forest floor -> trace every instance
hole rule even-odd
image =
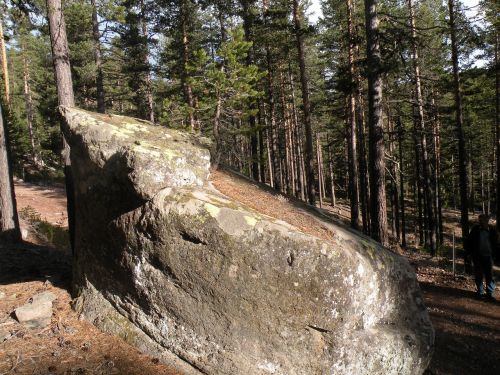
[[[0,374],[142,374],[177,374],[173,369],[159,363],[157,359],[144,355],[118,338],[101,332],[90,324],[80,319],[71,307],[70,285],[71,269],[65,228],[67,224],[64,189],[60,187],[32,185],[17,180],[16,195],[24,234],[26,240],[22,245],[8,246],[0,243],[0,357]],[[433,258],[414,250],[406,251],[395,249],[407,257],[415,268],[430,316],[436,332],[435,353],[426,374],[445,375],[487,375],[500,374],[500,302],[477,301],[474,297],[474,284],[471,277],[463,275],[463,264],[459,263],[457,275],[453,276],[448,251],[442,251],[442,256]],[[262,193],[256,185],[239,187],[237,181],[229,181],[225,175],[215,173],[214,185],[224,192],[265,213],[274,210],[276,215],[290,216],[290,212],[283,212],[282,204],[290,199],[274,194],[275,199],[269,199],[271,195]],[[56,295],[51,324],[44,328],[27,328],[11,318],[13,310],[27,301],[36,293],[49,290]],[[459,230],[456,212],[447,212],[447,234]],[[344,221],[349,220],[347,207],[340,204],[334,209],[329,209],[331,214]],[[310,226],[305,217],[297,216],[295,225],[303,229]],[[325,235],[321,227],[316,229],[319,238]],[[445,239],[451,241],[451,235]]]

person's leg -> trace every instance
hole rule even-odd
[[[483,257],[481,267],[483,270],[485,278],[487,291],[486,289],[486,291],[488,296],[492,296],[494,292],[495,288],[495,283],[493,277],[493,266],[492,257]]]
[[[477,293],[480,297],[484,292],[483,281],[483,276],[482,263],[480,259],[476,258],[474,260],[473,258],[473,263],[475,279],[475,283],[477,288]]]

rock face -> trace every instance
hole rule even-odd
[[[66,136],[70,144],[76,194],[76,240],[74,274],[78,309],[86,318],[105,330],[113,332],[144,351],[176,363],[183,373],[232,374],[420,374],[427,368],[432,352],[434,335],[413,271],[405,259],[381,247],[369,239],[311,213],[320,224],[332,230],[331,240],[324,240],[300,231],[283,221],[263,215],[219,193],[208,181],[210,159],[206,141],[197,137],[125,117],[95,114],[76,109],[63,108]]]

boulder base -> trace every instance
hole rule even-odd
[[[424,371],[431,358],[434,335],[413,270],[405,259],[381,247],[370,239],[325,219],[321,214],[304,206],[301,210],[332,236],[321,238],[277,218],[267,216],[221,194],[208,181],[210,163],[207,142],[195,136],[124,117],[96,114],[70,108],[63,108],[65,135],[71,147],[77,211],[74,274],[78,310],[88,319],[106,331],[113,332],[144,351],[174,363],[183,373],[304,375],[316,374],[418,374]]]

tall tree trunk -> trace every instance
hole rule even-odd
[[[272,63],[271,50],[266,40],[265,48],[266,52],[266,61],[267,69],[266,82],[267,96],[269,108],[270,128],[270,134],[272,142],[271,141],[272,147],[270,157],[272,168],[273,169],[271,174],[274,179],[272,186],[279,191],[281,190],[279,175],[280,173],[279,168],[278,141],[276,121],[273,80],[274,69]],[[268,0],[262,0],[264,16],[264,25],[268,25]]]
[[[154,102],[153,98],[152,85],[150,73],[150,68],[149,57],[150,59],[148,40],[149,40],[148,33],[148,27],[145,7],[144,0],[141,0],[140,4],[141,6],[141,18],[142,34],[144,38],[145,48],[144,62],[144,66],[147,67],[146,76],[145,89],[145,93],[147,101],[148,107],[148,114],[149,120],[153,123],[155,122],[154,107]]]
[[[458,50],[456,34],[455,14],[454,7],[454,0],[448,0],[450,33],[451,39],[451,45],[453,72],[455,101],[456,121],[456,130],[458,142],[459,170],[460,192],[461,228],[463,241],[468,236],[469,230],[469,216],[468,209],[469,207],[467,193],[468,189],[467,186],[468,182],[467,176],[466,161],[465,138],[463,128],[463,117],[461,93],[458,59]]]
[[[21,235],[17,211],[11,165],[9,157],[9,152],[8,135],[6,123],[4,119],[1,106],[0,107],[0,240],[14,241],[15,242],[21,240]]]
[[[4,36],[3,27],[3,16],[0,19],[0,46],[2,62],[2,72],[4,84],[4,91],[5,101],[7,105],[10,105],[10,87],[9,80],[8,65],[6,51]]]
[[[188,80],[188,74],[187,70],[189,62],[189,52],[188,23],[188,17],[187,0],[182,0],[181,9],[181,27],[182,49],[182,66],[181,81],[183,89],[186,102],[188,106],[188,114],[190,127],[192,131],[198,130],[198,128],[195,113],[195,102],[193,93],[192,88]]]
[[[102,63],[102,57],[99,25],[97,3],[96,5],[96,0],[91,0],[92,10],[92,19],[93,33],[94,47],[94,59],[96,66],[97,71],[96,82],[96,91],[97,107],[97,111],[101,113],[105,113],[106,109],[105,104],[105,98],[104,83]]]
[[[302,24],[301,20],[302,16],[299,7],[299,0],[293,0],[293,18],[295,29],[296,43],[298,54],[298,59],[300,71],[300,76],[302,92],[304,118],[305,140],[305,168],[307,180],[307,195],[308,201],[311,205],[315,205],[315,198],[316,194],[315,187],[314,159],[313,152],[313,141],[312,130],[311,109],[309,95],[308,78],[305,63],[305,55],[304,48]]]
[[[259,165],[258,154],[258,145],[256,121],[255,117],[253,114],[249,116],[249,124],[251,131],[250,137],[251,153],[251,164],[252,178],[257,181],[259,180],[258,163]],[[253,42],[252,27],[253,29],[253,16],[251,8],[255,0],[242,0],[241,2],[243,10],[243,27],[245,35],[245,40],[249,42]],[[252,47],[248,52],[246,60],[247,67],[248,66],[252,65],[254,59]],[[255,110],[255,104],[252,100],[249,104],[249,110]]]
[[[389,244],[387,225],[387,215],[385,181],[385,154],[383,124],[382,113],[382,90],[381,57],[379,43],[377,5],[377,0],[365,0],[366,31],[367,45],[367,65],[368,87],[368,119],[369,131],[370,179],[371,219],[371,236],[385,246]]]
[[[349,183],[350,201],[351,227],[355,229],[359,229],[359,200],[358,183],[359,179],[357,151],[357,143],[356,110],[356,95],[354,89],[350,89],[348,101],[348,126],[347,126],[349,166]],[[350,82],[355,82],[354,63],[354,37],[352,21],[352,0],[346,0],[347,13],[348,49],[348,58],[349,78]]]
[[[299,127],[295,95],[294,78],[292,73],[291,64],[289,64],[288,75],[290,87],[292,112],[292,116],[294,127],[294,133],[296,153],[296,166],[297,170],[296,174],[298,177],[298,190],[300,190],[300,199],[305,201],[306,193],[306,188],[305,165],[303,156],[302,145],[302,140],[301,133]]]
[[[417,110],[420,138],[420,144],[422,160],[422,166],[427,217],[427,224],[428,234],[431,256],[434,256],[436,251],[436,232],[435,219],[433,209],[433,190],[431,180],[431,167],[428,156],[426,135],[425,131],[424,110],[424,106],[421,83],[419,58],[417,44],[417,37],[415,23],[414,12],[412,0],[408,0],[408,4],[412,39],[413,64],[415,80],[415,92],[417,104]]]
[[[496,27],[495,38],[495,72],[496,114],[495,118],[496,148],[496,165],[497,169],[496,174],[496,228],[499,233],[500,231],[500,63],[499,59],[500,39],[500,33],[498,23]]]
[[[51,41],[52,54],[59,105],[71,107],[75,106],[71,72],[65,22],[61,4],[61,0],[46,0]],[[75,208],[74,187],[71,166],[70,154],[68,145],[63,136],[63,143],[64,145],[62,155],[64,166],[67,200],[68,222],[71,246],[74,251],[75,239]]]

